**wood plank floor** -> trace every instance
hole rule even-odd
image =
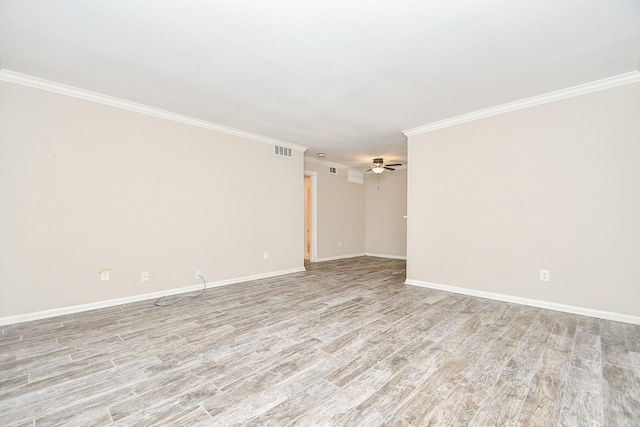
[[[320,426],[640,426],[640,326],[625,324],[404,285],[404,261],[364,257],[313,264],[303,273],[210,289],[201,297],[161,309],[150,301],[0,327],[0,426],[147,426],[156,425],[189,426],[229,425]]]

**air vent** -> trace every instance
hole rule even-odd
[[[287,157],[292,158],[293,156],[292,149],[290,148],[279,146],[274,146],[274,154],[278,156]]]
[[[336,175],[338,174],[337,169],[336,167],[329,167],[329,173],[332,174],[336,174]]]
[[[352,183],[363,184],[364,182],[364,173],[361,171],[350,169],[348,169],[348,174],[347,181]]]

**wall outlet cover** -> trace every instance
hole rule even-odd
[[[550,272],[547,270],[540,270],[540,281],[542,281],[546,282],[550,281]]]

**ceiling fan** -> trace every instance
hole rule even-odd
[[[385,165],[384,162],[383,158],[374,158],[372,164],[371,168],[364,172],[368,172],[372,171],[376,174],[380,174],[384,172],[384,170],[392,170],[390,171],[396,170],[390,166],[399,166],[403,165],[401,163],[389,164]]]

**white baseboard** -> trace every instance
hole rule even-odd
[[[201,290],[203,286],[202,284],[188,286],[155,292],[108,300],[85,304],[40,311],[32,313],[0,317],[0,326],[48,318],[91,310],[127,304],[145,300],[156,299],[160,297]],[[278,276],[305,271],[304,266],[290,269],[260,274],[245,276],[213,282],[206,283],[207,289],[233,284]]]
[[[386,254],[370,253],[366,253],[365,255],[367,256],[392,259],[406,260],[407,258],[406,256],[390,255]]]
[[[351,258],[364,256],[367,254],[363,253],[358,253],[354,254],[350,254],[335,256],[331,257],[317,258],[315,262],[320,262],[337,260]]]
[[[465,288],[427,282],[411,279],[406,279],[405,284],[446,291],[455,293],[501,301],[514,303],[541,308],[586,316],[627,323],[640,325],[640,317],[617,313],[567,305],[545,301],[531,299],[508,295],[488,292]]]

